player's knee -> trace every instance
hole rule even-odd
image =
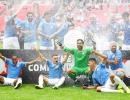
[[[64,82],[65,81],[65,77],[64,76],[61,78]]]
[[[116,72],[116,75],[122,79],[123,77],[124,79],[125,73],[121,71],[117,71],[119,72]]]
[[[45,84],[46,86],[48,83],[48,78],[44,76],[43,77],[43,81]]]
[[[115,75],[113,74],[111,74],[110,77],[111,82],[114,83],[115,83],[115,79],[114,81]]]
[[[47,80],[47,77],[45,76],[43,76],[43,80]]]
[[[1,75],[0,78],[0,84],[4,84],[4,79]]]
[[[75,72],[73,70],[69,70],[68,72],[67,70],[67,74],[71,74]]]
[[[68,70],[67,73],[70,74],[71,72],[71,70]]]
[[[110,77],[110,79],[114,79],[115,75],[113,74],[111,74]]]
[[[39,76],[39,78],[43,78],[44,77],[41,73]]]

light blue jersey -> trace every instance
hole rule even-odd
[[[116,41],[117,43],[118,38],[118,34],[120,30],[120,25],[116,22],[112,22],[108,25],[109,31],[109,33],[108,38],[109,36],[109,41]]]
[[[19,19],[17,18],[13,19],[13,18],[8,21],[6,23],[4,36],[5,38],[8,37],[16,37],[17,35],[16,27],[21,27],[22,23],[23,22]]]
[[[66,22],[60,27],[60,30],[58,32],[59,41],[63,43],[64,42],[64,38],[65,34],[69,31],[69,24],[70,23]]]
[[[14,65],[11,59],[7,58],[6,61],[7,66],[8,64],[8,71],[7,78],[11,78],[15,79],[18,78],[22,69],[22,68],[26,66],[26,62],[18,62],[15,66],[15,63]]]
[[[96,22],[94,23],[90,23],[90,24],[87,28],[87,32],[89,33],[93,33],[98,36],[103,35],[101,33],[102,29],[102,25],[100,23]]]
[[[115,58],[118,59],[118,64],[110,64],[111,69],[114,70],[118,69],[119,68],[123,68],[122,58],[122,54],[120,50],[116,50],[116,52],[114,53],[111,51],[110,50],[107,54],[108,60],[113,61],[114,61]]]
[[[22,29],[25,30],[31,31],[31,34],[27,33],[25,33],[24,38],[24,42],[35,42],[36,40],[36,28],[37,26],[35,21],[30,22],[26,21],[23,23]]]
[[[126,45],[130,45],[130,22],[126,23],[124,23],[123,31],[124,33],[124,38],[123,43]]]
[[[47,36],[54,34],[52,33],[56,32],[56,23],[52,20],[49,21],[51,22],[46,22],[44,18],[40,23],[38,28],[41,30],[41,34],[45,35],[49,35]],[[52,44],[51,40],[49,40],[43,37],[41,37],[40,42],[40,44],[41,46],[50,47],[52,46]]]
[[[23,24],[23,21],[21,19],[17,18],[15,18],[15,24],[17,28],[20,27],[21,28]]]
[[[92,75],[93,84],[96,85],[100,85],[101,86],[105,85],[105,84],[109,77],[109,74],[106,68],[105,64],[101,64],[97,65],[97,66],[95,70]]]
[[[17,33],[16,31],[15,24],[13,26],[14,21],[13,23],[13,20],[11,20],[6,23],[4,36],[5,38],[8,37],[15,37]]]
[[[51,79],[58,78],[58,79],[62,77],[63,69],[62,70],[63,64],[60,62],[57,63],[59,64],[54,64],[49,60],[47,60],[47,64],[49,68],[49,79]]]
[[[61,27],[60,32],[59,30],[58,36],[62,38],[63,36],[64,38],[64,35],[68,32],[69,28],[69,25],[66,21]]]

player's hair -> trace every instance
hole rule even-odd
[[[18,57],[14,55],[10,58],[14,59],[14,56],[17,60],[18,58]]]
[[[89,58],[89,61],[94,61],[97,65],[97,62],[95,58]]]
[[[124,12],[122,15],[122,17],[129,17],[129,13],[128,12]]]
[[[17,54],[14,54],[10,57],[16,56],[14,57],[18,57],[18,55]]]
[[[44,18],[45,16],[50,14],[50,12],[45,12],[43,16]]]
[[[52,57],[57,56],[59,55],[56,53],[54,53],[53,55],[52,53]]]
[[[80,41],[84,44],[84,41],[81,39],[77,39],[77,42]]]
[[[115,46],[117,46],[117,43],[115,41],[111,41],[110,43],[110,47]]]
[[[27,16],[30,14],[34,15],[33,12],[27,12]]]

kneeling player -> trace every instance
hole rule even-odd
[[[116,89],[118,85],[120,85],[124,88],[123,89],[126,93],[130,93],[130,90],[121,79],[117,76],[113,74],[109,73],[108,72],[106,68],[106,65],[104,64],[98,64],[97,66],[95,58],[90,58],[89,61],[89,65],[92,72],[93,70],[92,78],[94,86],[88,87],[86,88],[88,89],[92,88],[96,88],[97,90],[97,92],[123,92],[122,90],[118,90]]]
[[[19,77],[23,67],[27,66],[36,62],[36,60],[37,62],[39,58],[36,59],[32,61],[28,62],[24,62],[18,61],[18,60],[17,56],[12,56],[12,59],[4,57],[0,52],[0,57],[8,66],[8,68],[7,77],[0,76],[0,84],[7,85],[15,86],[13,87],[16,89],[22,85],[22,78]]]
[[[36,87],[34,88],[41,89],[46,85],[52,85],[54,89],[56,89],[62,85],[64,83],[65,79],[65,78],[62,74],[63,70],[62,67],[63,67],[65,62],[67,61],[68,55],[68,54],[65,56],[62,62],[59,62],[58,57],[58,55],[56,54],[52,55],[52,61],[51,61],[47,59],[40,53],[40,55],[43,61],[46,61],[49,68],[49,78],[45,77],[44,75],[40,75],[38,81],[38,85],[34,86]]]

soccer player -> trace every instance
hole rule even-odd
[[[108,34],[108,41],[111,41],[109,42],[114,41],[118,42],[118,38],[120,29],[120,25],[117,21],[117,16],[115,16],[113,15],[110,20],[110,22],[107,26]]]
[[[102,61],[104,62],[97,65],[96,59],[94,58],[90,58],[89,60],[89,64],[91,72],[93,72],[92,77],[93,82],[93,86],[86,87],[88,88],[86,89],[91,89],[95,88],[97,91],[98,92],[123,92],[125,91],[126,93],[130,93],[130,90],[121,79],[117,76],[111,73],[109,73],[106,67],[106,60]],[[124,91],[120,90],[117,89],[117,86],[120,85],[122,86]]]
[[[34,63],[40,59],[38,58],[36,58],[36,59],[29,62],[25,62],[19,61],[18,60],[17,56],[12,56],[11,60],[10,58],[8,58],[4,57],[0,52],[0,58],[8,65],[7,76],[7,77],[0,76],[0,84],[6,85],[10,85],[15,87],[13,88],[15,89],[19,88],[22,84],[22,78],[20,78],[20,74],[22,70],[23,67],[24,69],[24,67]]]
[[[6,20],[5,31],[4,33],[3,46],[4,49],[19,49],[20,48],[18,39],[17,34],[17,27],[16,22],[19,20],[16,19],[16,15],[11,15],[13,16],[8,16]]]
[[[122,16],[124,21],[123,28],[121,33],[125,34],[124,35],[123,44],[122,49],[125,50],[130,50],[130,33],[129,35],[130,31],[130,24],[129,13],[128,12],[124,12]]]
[[[65,63],[66,62],[69,55],[67,53],[66,56],[65,55],[63,61],[60,62],[58,58],[58,55],[57,54],[53,54],[52,56],[52,60],[49,60],[46,58],[40,53],[40,55],[43,61],[46,61],[49,68],[49,78],[45,77],[44,75],[40,75],[38,81],[38,85],[34,86],[36,87],[34,88],[41,89],[46,85],[52,85],[54,89],[56,89],[60,87],[64,82],[65,81],[65,77],[63,75],[63,69],[62,69]]]
[[[110,71],[114,74],[121,78],[123,78],[125,74],[122,61],[122,55],[121,51],[117,49],[117,46],[116,41],[115,43],[114,41],[110,43],[110,48],[111,50],[107,52],[108,62],[108,63],[110,67]]]
[[[73,23],[67,20],[65,20],[63,15],[60,15],[56,17],[56,22],[58,30],[51,35],[50,38],[54,39],[55,41],[53,42],[61,41],[59,42],[64,43],[64,37],[66,34],[70,29],[71,27],[72,29]],[[55,42],[56,49],[61,49],[59,48],[58,47]]]
[[[87,47],[88,48],[83,48],[84,44],[84,41],[82,39],[78,39],[77,42],[77,48],[71,48],[61,47],[64,48],[64,51],[70,53],[74,56],[74,65],[68,72],[69,77],[71,78],[76,82],[77,81],[76,76],[81,75],[87,75],[89,71],[89,67],[86,65],[88,65],[88,61],[90,54],[94,53],[95,54],[103,58],[105,58],[107,57],[99,53],[91,48]]]
[[[37,26],[36,21],[34,18],[34,16],[33,12],[28,12],[27,15],[27,20],[23,22],[21,29],[21,33],[23,34],[24,40],[24,49],[34,49],[36,46],[36,30]]]
[[[98,22],[97,17],[95,15],[91,15],[90,18],[90,23],[87,27],[86,31],[86,35],[85,44],[88,46],[92,46],[93,45],[93,41],[97,41],[97,39],[99,39],[102,35],[103,37],[103,28],[100,22]]]
[[[54,40],[50,39],[50,35],[52,35],[55,31],[56,33],[57,27],[55,21],[55,17],[51,17],[51,13],[50,12],[46,12],[44,15],[44,17],[41,21],[38,27],[38,33],[40,34],[38,34],[40,38],[40,49],[45,50],[53,50],[54,48],[53,41]]]

